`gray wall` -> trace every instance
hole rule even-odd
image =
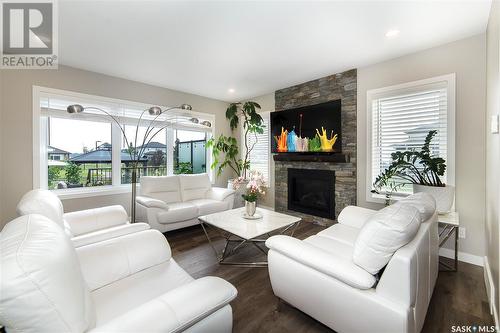
[[[358,69],[358,86],[357,171],[358,205],[378,209],[383,205],[367,202],[365,198],[366,176],[366,94],[367,90],[418,80],[456,72],[456,133],[460,134],[456,136],[456,205],[461,217],[461,224],[467,228],[467,238],[460,241],[460,251],[479,256],[484,256],[485,182],[485,134],[486,48],[486,38],[483,34],[416,53]],[[274,93],[251,98],[265,105],[264,110],[274,110]],[[274,163],[271,162],[271,174],[274,174]],[[270,200],[265,200],[270,205],[274,203]]]
[[[187,103],[193,105],[193,110],[216,115],[215,126],[215,134],[229,134],[230,130],[224,114],[227,107],[227,103],[220,101],[131,81],[68,67],[60,66],[59,70],[5,70],[1,71],[0,81],[2,82],[0,98],[2,103],[0,129],[0,148],[2,158],[0,162],[0,200],[2,207],[0,218],[0,227],[15,216],[15,208],[18,201],[24,193],[32,188],[32,86],[35,85],[139,102],[162,105],[178,105],[182,103]],[[113,204],[122,204],[129,208],[129,194],[98,196],[64,201],[65,210],[70,211]],[[219,185],[225,186],[230,173],[227,171],[215,182]]]
[[[499,222],[500,216],[499,212],[500,200],[499,188],[500,184],[499,180],[500,162],[500,134],[492,134],[489,130],[489,120],[491,115],[497,115],[500,111],[500,72],[499,63],[500,59],[499,55],[500,39],[500,3],[493,1],[487,32],[487,112],[486,151],[486,229],[485,237],[486,241],[486,259],[491,270],[495,291],[493,301],[496,306],[497,312],[497,317],[500,317],[499,292],[500,294],[499,281]]]
[[[456,184],[456,208],[460,215],[460,223],[466,230],[466,239],[460,240],[459,251],[479,256],[484,256],[484,232],[485,172],[485,129],[486,35],[479,35],[367,67],[358,68],[358,205],[379,209],[381,205],[367,202],[365,193],[366,183],[366,129],[366,95],[368,90],[452,73],[456,73]]]

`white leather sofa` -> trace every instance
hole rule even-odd
[[[48,190],[37,189],[27,192],[21,199],[17,206],[17,215],[40,214],[59,224],[65,231],[68,236],[72,241],[75,247],[78,247],[120,236],[140,231],[150,229],[149,225],[145,223],[129,223],[128,216],[125,210],[122,206],[117,205],[66,213],[64,211],[62,203],[56,194]]]
[[[237,295],[236,289],[229,283],[217,277],[206,277],[195,280],[190,276],[172,259],[170,249],[164,236],[156,230],[146,230],[78,248],[74,248],[62,229],[42,215],[33,214],[20,217],[8,223],[0,235],[0,257],[2,270],[0,284],[0,325],[4,326],[7,332],[219,332],[232,332],[232,310],[229,304]]]
[[[266,245],[270,250],[268,254],[269,272],[273,290],[276,296],[311,316],[339,333],[350,332],[393,333],[421,332],[438,273],[438,233],[434,199],[424,194],[418,194],[384,209],[378,212],[354,206],[347,207],[339,214],[338,223],[302,241],[288,236],[273,236],[267,240]]]
[[[137,216],[140,221],[147,221],[151,227],[160,231],[165,232],[197,224],[199,216],[215,213],[233,208],[235,190],[224,188],[212,187],[210,181],[208,174],[204,174],[164,176],[153,176],[141,177],[140,182],[140,195],[136,198],[137,206]]]

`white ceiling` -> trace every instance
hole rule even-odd
[[[361,67],[484,32],[486,28],[491,1],[410,1],[262,2],[233,2],[97,1],[59,1],[59,24],[60,62],[66,65],[227,101],[233,101],[253,97],[309,80],[352,68]],[[388,39],[384,34],[391,29],[400,30],[399,36]]]

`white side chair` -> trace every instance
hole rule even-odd
[[[232,310],[229,304],[237,295],[236,289],[225,280],[215,277],[206,277],[195,280],[172,260],[170,248],[164,236],[156,230],[146,230],[78,248],[74,248],[62,229],[43,215],[32,214],[20,217],[8,223],[0,235],[2,277],[0,281],[0,325],[4,326],[7,332],[151,332],[214,332],[229,333],[232,329]]]
[[[321,322],[337,332],[387,332],[416,333],[421,332],[438,273],[438,237],[437,216],[434,199],[426,194],[420,193],[377,212],[360,207],[348,206],[339,215],[337,224],[317,234],[302,240],[286,236],[273,236],[267,240],[270,279],[275,295]]]
[[[198,224],[198,216],[205,215],[227,210],[233,207],[235,191],[227,188],[212,187],[208,174],[203,174],[164,176],[153,176],[141,177],[140,182],[140,195],[136,198],[137,206],[137,215],[139,220],[148,222],[152,228],[164,232]]]
[[[122,206],[117,205],[66,213],[65,214],[61,200],[52,192],[48,190],[37,189],[30,191],[23,196],[17,206],[17,215],[40,214],[59,224],[65,231],[68,236],[72,241],[75,247],[78,247],[120,236],[140,231],[149,229],[149,225],[145,223],[129,223],[128,216],[125,210]]]

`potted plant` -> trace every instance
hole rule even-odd
[[[218,138],[211,138],[207,143],[207,147],[212,148],[213,161],[211,165],[211,169],[216,169],[218,177],[225,168],[229,167],[234,172],[239,183],[248,182],[248,172],[250,168],[250,154],[257,142],[257,134],[262,134],[264,129],[263,120],[257,111],[261,108],[258,103],[251,101],[243,102],[231,103],[227,109],[225,114],[230,124],[232,132],[237,129],[241,117],[243,130],[243,143],[244,151],[241,156],[237,139],[231,136],[220,135]],[[235,207],[241,207],[244,203],[235,195]],[[238,190],[234,184],[234,178],[228,181],[228,187]],[[248,139],[253,134],[255,138],[252,144],[249,144]]]
[[[453,204],[454,196],[454,186],[448,185],[442,182],[441,178],[444,174],[446,169],[446,162],[443,158],[432,155],[430,148],[432,140],[437,133],[437,130],[431,130],[427,135],[425,139],[424,144],[420,150],[411,150],[400,152],[391,153],[392,162],[390,166],[377,178],[374,184],[375,189],[385,187],[384,183],[387,179],[398,178],[413,185],[413,193],[424,192],[431,194],[436,199],[436,206],[438,213],[444,213],[449,212]]]
[[[383,173],[378,176],[373,184],[374,188],[371,192],[385,196],[385,205],[388,206],[392,203],[392,197],[393,193],[397,191],[401,187],[405,184],[404,183],[396,182],[393,178],[396,172],[396,168],[392,167],[388,167]]]
[[[235,189],[243,188],[244,192],[241,196],[245,202],[245,211],[247,216],[253,217],[256,211],[256,207],[257,199],[261,196],[265,195],[266,191],[268,187],[263,177],[262,173],[255,171],[250,171],[248,182],[244,182],[245,179],[243,177],[239,177],[233,181]]]

